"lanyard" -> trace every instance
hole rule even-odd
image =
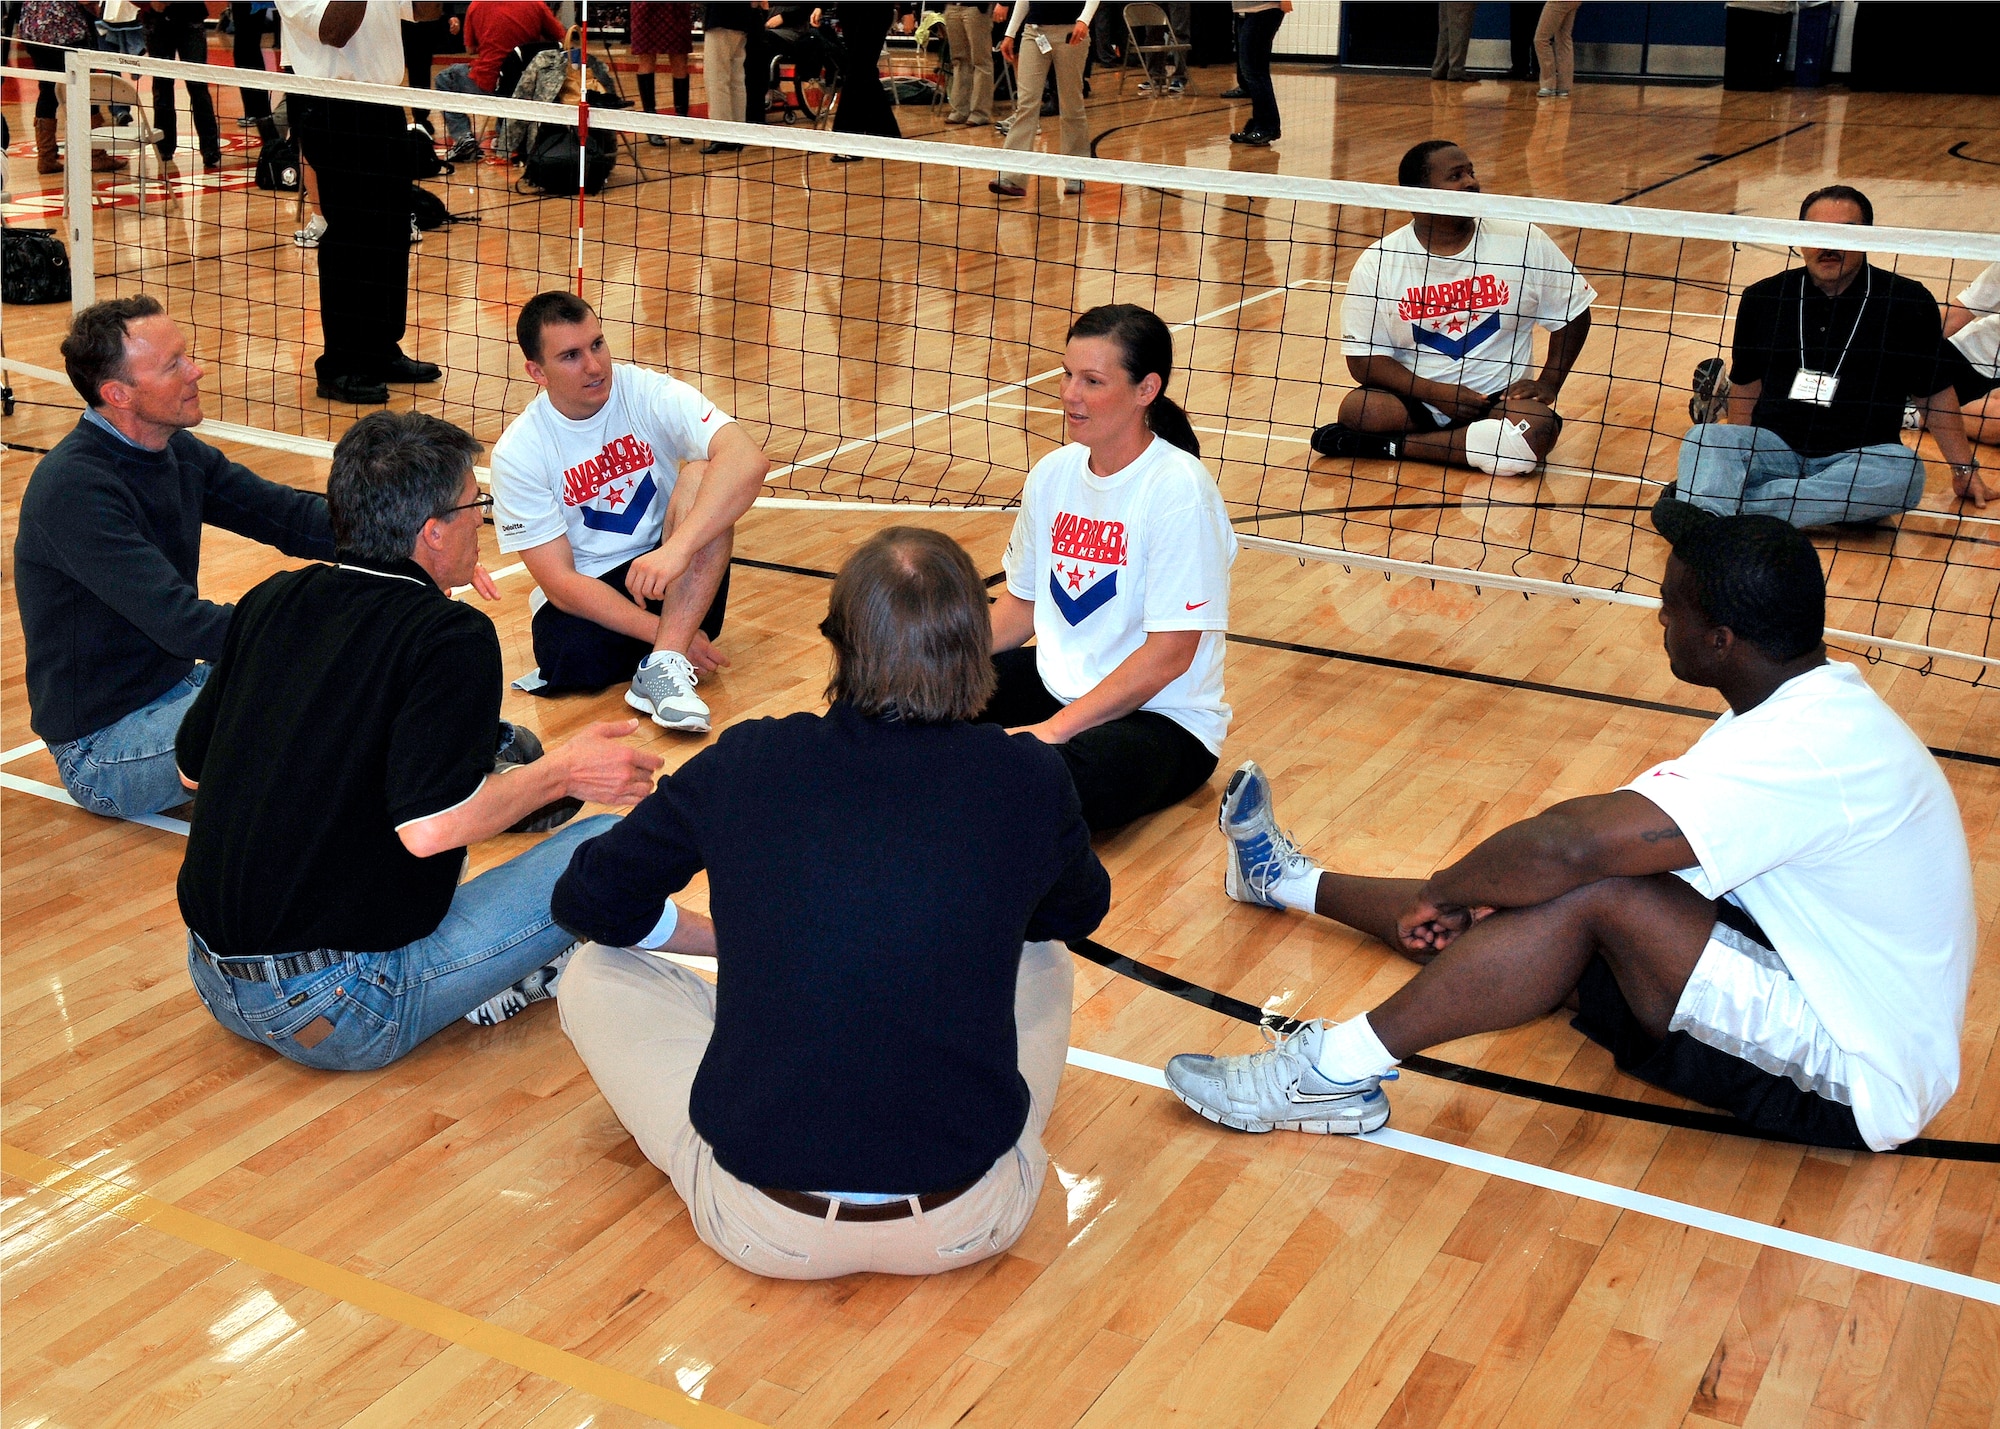
[[[1872,292],[1872,266],[1864,263],[1864,293],[1848,336],[1837,361],[1830,375],[1837,378],[1859,327],[1859,323]],[[1799,363],[1801,370],[1806,368],[1805,336],[1803,326],[1803,312],[1806,296],[1805,285],[1810,282],[1810,276],[1802,270],[1802,284],[1798,314],[1799,346]]]

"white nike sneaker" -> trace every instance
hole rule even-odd
[[[1289,1035],[1279,1036],[1268,1025],[1263,1029],[1273,1045],[1258,1053],[1219,1058],[1203,1054],[1176,1054],[1164,1068],[1169,1089],[1192,1109],[1211,1121],[1253,1134],[1282,1129],[1318,1134],[1364,1134],[1378,1129],[1388,1121],[1391,1106],[1379,1083],[1397,1077],[1394,1071],[1352,1083],[1334,1083],[1319,1071],[1315,1063],[1323,1025],[1313,1020]]]
[[[1217,824],[1231,845],[1225,873],[1225,892],[1230,899],[1275,908],[1285,907],[1273,895],[1271,890],[1282,878],[1303,876],[1314,871],[1314,864],[1277,825],[1268,778],[1254,761],[1246,761],[1232,776],[1221,802]]]
[[[699,676],[687,657],[675,650],[651,654],[637,669],[625,697],[628,705],[649,715],[656,724],[671,730],[704,733],[710,729],[710,711],[704,701],[694,692]]]

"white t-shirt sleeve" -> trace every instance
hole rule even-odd
[[[1395,315],[1394,299],[1379,292],[1382,250],[1379,243],[1362,252],[1351,270],[1341,310],[1343,353],[1348,358],[1384,356],[1405,360],[1409,343],[1393,326]]]
[[[1653,767],[1626,786],[1661,808],[1681,830],[1699,859],[1699,869],[1681,873],[1698,892],[1715,899],[1782,865],[1804,861],[1843,842],[1851,831],[1851,817],[1817,763],[1802,768],[1800,745],[1771,739],[1769,729],[1756,724],[1746,730],[1732,723],[1715,728],[1684,755]]]
[[[1036,473],[1032,469],[1023,490],[1022,505],[1012,529],[1003,559],[1009,592],[1022,600],[1035,602],[1042,585],[1041,557],[1047,552],[1048,543],[1035,518]]]
[[[1996,262],[1983,270],[1958,296],[1958,303],[1976,314],[1989,314],[2000,313],[2000,262]]]
[[[543,445],[533,439],[534,431],[518,429],[534,422],[534,411],[530,408],[493,448],[490,466],[497,543],[502,554],[535,548],[567,535],[567,522],[559,491],[561,476],[551,463],[540,460]]]
[[[707,458],[714,434],[734,420],[690,385],[668,375],[632,367],[625,372],[640,379],[647,425],[669,449],[655,454],[674,463]]]
[[[1146,561],[1143,627],[1147,632],[1227,630],[1229,617],[1230,571],[1236,551],[1235,537],[1217,507],[1203,501],[1148,513],[1145,540]]]
[[[1594,289],[1555,242],[1537,226],[1530,225],[1525,257],[1528,302],[1523,305],[1523,313],[1531,313],[1542,326],[1553,331],[1565,327],[1590,307],[1598,295]]]

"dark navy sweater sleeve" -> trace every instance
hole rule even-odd
[[[1089,830],[1082,816],[1080,802],[1067,771],[1059,765],[1060,797],[1066,811],[1065,829],[1057,841],[1056,854],[1061,872],[1031,916],[1026,935],[1029,941],[1059,940],[1066,942],[1087,936],[1099,926],[1109,910],[1111,887],[1109,876],[1091,846]]]
[[[273,547],[292,557],[331,561],[335,555],[327,501],[319,494],[298,490],[264,479],[205,443],[189,438],[191,450],[182,454],[182,460],[195,460],[203,466],[204,486],[203,521]]]
[[[695,830],[702,826],[696,811],[713,747],[688,762],[678,773],[662,778],[653,792],[609,831],[579,845],[553,891],[551,906],[556,921],[569,931],[611,946],[633,946],[660,922],[666,902],[706,865]]]

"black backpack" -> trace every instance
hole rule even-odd
[[[412,220],[421,231],[433,231],[453,224],[479,222],[478,215],[460,215],[450,212],[445,203],[438,195],[413,183],[411,189]]]
[[[72,294],[69,261],[66,247],[56,234],[48,230],[8,228],[0,236],[0,301],[12,304],[69,303]]]
[[[408,175],[413,181],[453,174],[454,166],[440,159],[436,151],[433,131],[427,125],[412,123],[406,126],[406,164]]]
[[[578,169],[578,138],[573,128],[552,123],[543,123],[528,150],[523,173],[524,181],[548,195],[574,195],[577,191]],[[599,131],[589,134],[583,184],[585,193],[595,195],[602,190],[616,162],[616,143],[609,133]]]
[[[255,172],[255,184],[258,189],[273,192],[297,192],[301,186],[299,146],[295,138],[288,137],[280,141],[264,144],[260,151]]]

